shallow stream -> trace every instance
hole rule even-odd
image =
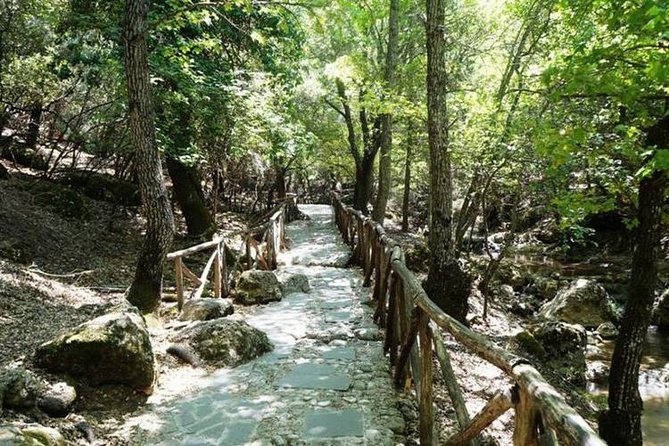
[[[644,411],[642,420],[645,446],[669,446],[669,383],[662,380],[669,377],[669,335],[657,332],[656,327],[651,327],[647,334],[639,380],[639,389],[644,401]],[[516,255],[513,262],[539,275],[548,276],[557,274],[564,279],[588,278],[596,280],[607,289],[615,300],[620,300],[619,293],[624,292],[629,271],[624,264],[624,259],[620,258],[605,262],[591,263],[566,263],[546,257],[537,258],[536,256]],[[615,343],[611,341],[605,341],[597,346],[598,353],[594,355],[588,355],[588,362],[599,361],[609,366]],[[608,392],[607,383],[588,382],[588,391],[593,394],[604,395]],[[662,265],[661,272],[666,274],[667,265]]]
[[[669,442],[669,382],[662,381],[669,376],[669,335],[657,332],[656,327],[651,327],[647,333],[639,380],[639,389],[644,401],[644,410],[642,420],[645,446],[666,446]],[[587,358],[605,362],[609,365],[615,344],[610,340],[598,345],[599,351],[595,358]],[[590,382],[588,386],[588,391],[593,394],[603,395],[607,394],[607,384]]]

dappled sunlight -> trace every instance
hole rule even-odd
[[[282,252],[279,275],[304,274],[309,277],[310,292],[292,292],[279,301],[256,307],[247,307],[231,316],[265,332],[274,346],[274,350],[235,368],[217,370],[208,374],[198,369],[185,368],[169,398],[156,398],[147,413],[131,420],[126,427],[133,429],[145,444],[178,445],[235,445],[266,444],[274,436],[300,438],[308,443],[317,439],[357,438],[359,444],[367,429],[389,442],[395,434],[382,424],[390,417],[400,417],[394,408],[378,414],[372,407],[385,397],[387,407],[396,407],[395,394],[381,343],[359,339],[356,334],[373,326],[371,316],[373,309],[360,303],[369,299],[370,289],[361,287],[362,277],[358,270],[332,267],[331,260],[339,257],[348,259],[349,248],[342,243],[332,221],[332,209],[328,206],[303,206],[312,219],[307,221],[299,221],[287,226],[287,236],[295,242],[293,250]],[[366,397],[368,385],[375,390],[374,400]],[[294,266],[292,261],[299,258],[301,263]]]

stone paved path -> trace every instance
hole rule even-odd
[[[181,445],[347,445],[351,444],[392,445],[403,442],[405,423],[399,409],[402,404],[392,385],[387,358],[383,357],[380,333],[371,321],[373,309],[368,305],[370,290],[361,288],[362,278],[358,270],[344,268],[349,256],[349,249],[340,242],[330,206],[307,205],[301,208],[312,220],[293,222],[287,229],[287,236],[293,243],[292,249],[281,254],[279,274],[302,273],[309,277],[312,290],[308,293],[293,293],[279,302],[260,307],[243,318],[250,324],[266,332],[275,345],[275,351],[235,369],[223,370],[208,377],[210,384],[195,394],[156,407],[153,412],[161,421],[157,432],[147,433],[140,444]]]

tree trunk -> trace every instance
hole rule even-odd
[[[641,417],[643,405],[638,388],[638,377],[643,345],[650,322],[657,278],[657,260],[659,255],[664,194],[667,183],[666,174],[662,171],[655,171],[650,177],[642,179],[639,187],[638,224],[636,232],[636,245],[633,257],[629,293],[612,359],[609,382],[608,410],[600,415],[599,424],[600,434],[609,445],[624,446],[642,446]],[[665,148],[669,142],[669,117],[665,117],[649,130],[646,143],[650,147]]]
[[[371,197],[374,177],[373,173],[374,161],[375,156],[370,155],[366,150],[358,166],[356,164],[356,181],[354,193],[354,201],[353,205],[354,209],[359,210],[364,214],[368,214],[368,204]]]
[[[391,161],[392,139],[392,114],[386,113],[381,116],[380,143],[379,186],[373,210],[372,217],[375,221],[383,225],[387,204],[389,198],[392,181],[392,165]],[[391,94],[394,86],[395,70],[397,62],[397,54],[399,30],[399,0],[390,0],[388,41],[386,52],[386,59],[384,79],[386,83],[386,87]]]
[[[210,235],[215,229],[215,224],[210,211],[206,205],[204,194],[199,173],[195,166],[187,166],[177,159],[168,155],[166,158],[166,164],[170,177],[172,180],[174,197],[180,208],[186,221],[188,235],[193,236]]]
[[[280,165],[276,164],[274,169],[275,175],[275,187],[277,194],[277,200],[282,201],[280,200],[285,200],[287,192],[286,177],[285,179],[286,174],[286,170]]]
[[[124,31],[126,81],[128,90],[129,120],[132,141],[135,148],[135,166],[141,194],[143,206],[147,221],[144,243],[139,255],[134,279],[128,294],[128,300],[145,313],[152,312],[160,306],[162,284],[163,262],[173,239],[174,229],[174,221],[164,183],[159,152],[157,147],[153,105],[151,95],[148,61],[147,36],[147,15],[149,7],[149,0],[126,0]]]
[[[445,62],[445,14],[446,0],[426,0],[427,71],[428,129],[430,156],[430,175],[431,179],[429,240],[430,254],[430,264],[426,284],[426,291],[431,299],[446,312],[461,322],[466,323],[466,319],[471,279],[454,257],[452,218],[452,179],[448,129],[448,120],[446,96],[447,76]]]
[[[406,130],[407,132],[406,153],[405,161],[404,182],[402,213],[402,224],[401,228],[403,232],[408,232],[409,228],[409,204],[410,194],[411,172],[411,163],[413,155],[414,134],[410,124],[408,125]]]
[[[32,150],[36,150],[37,143],[39,138],[39,134],[42,114],[43,113],[43,109],[41,101],[37,101],[33,106],[30,115],[30,120],[28,126],[28,132],[26,138],[26,147]]]

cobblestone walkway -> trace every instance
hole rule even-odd
[[[275,345],[275,351],[235,369],[222,370],[210,376],[210,384],[197,393],[154,409],[163,421],[160,431],[143,440],[141,444],[180,445],[348,445],[352,444],[393,445],[403,442],[405,423],[400,411],[401,403],[393,388],[387,359],[383,357],[380,333],[371,321],[373,311],[369,303],[370,290],[361,288],[362,278],[358,270],[344,268],[349,256],[349,249],[340,242],[330,206],[307,205],[300,208],[312,219],[293,223],[287,227],[287,235],[294,245],[280,257],[280,274],[303,273],[309,277],[312,290],[308,293],[293,293],[279,302],[260,307],[244,319],[250,324],[266,332]]]

